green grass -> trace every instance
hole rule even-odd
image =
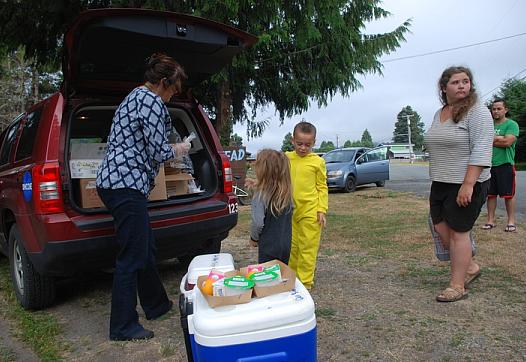
[[[244,223],[249,222],[250,224],[251,218],[251,213],[249,212],[241,212],[239,213],[238,214],[238,223]]]
[[[0,361],[3,362],[13,362],[17,360],[16,355],[13,351],[6,347],[0,345]]]
[[[464,332],[460,331],[452,335],[450,341],[450,345],[453,347],[460,347],[463,343],[466,338],[466,336]]]
[[[329,307],[325,308],[323,308],[319,307],[321,308],[316,308],[316,314],[317,316],[322,318],[326,318],[330,319],[332,317],[336,315],[336,310],[333,309]]]
[[[17,336],[30,347],[42,361],[59,361],[63,360],[61,352],[65,347],[59,342],[61,331],[59,324],[53,316],[43,311],[33,312],[24,310],[17,301],[12,288],[7,264],[5,259],[0,260],[0,289],[5,300],[0,307],[0,312],[8,318],[15,322],[17,326]]]
[[[168,342],[161,343],[160,349],[160,353],[163,358],[171,357],[171,356],[175,355],[175,354],[177,350],[177,346],[172,342],[168,341]]]
[[[337,251],[333,249],[329,248],[323,248],[321,249],[320,250],[321,254],[327,256],[332,256],[337,254]]]

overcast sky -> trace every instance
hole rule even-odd
[[[375,142],[391,141],[397,114],[408,104],[419,113],[427,128],[434,113],[440,106],[437,94],[437,81],[444,68],[453,65],[466,65],[473,71],[476,88],[484,100],[491,97],[505,79],[515,76],[522,78],[526,76],[526,34],[504,40],[443,53],[384,63],[383,75],[370,75],[360,80],[364,88],[345,98],[338,96],[333,98],[325,108],[318,108],[314,102],[308,112],[286,120],[281,127],[272,105],[258,115],[259,119],[271,117],[271,124],[261,137],[247,141],[245,125],[236,125],[233,130],[241,136],[250,153],[266,147],[280,149],[285,135],[303,118],[316,125],[318,130],[317,145],[324,141],[332,141],[340,146],[347,140],[358,140],[367,127]],[[407,19],[412,18],[411,33],[406,35],[406,40],[397,51],[381,58],[386,60],[458,47],[514,35],[526,32],[526,0],[385,0],[382,7],[392,13],[389,18],[367,25],[366,33],[381,33],[391,31]]]

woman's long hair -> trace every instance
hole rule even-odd
[[[271,149],[264,149],[258,152],[255,164],[255,171],[257,179],[257,184],[256,188],[260,195],[264,203],[274,216],[279,215],[288,209],[292,204],[292,191],[289,160],[285,154]]]
[[[439,95],[441,102],[444,106],[448,105],[446,94],[445,90],[450,79],[454,74],[465,73],[470,80],[470,92],[463,100],[452,106],[452,119],[456,124],[462,119],[476,102],[478,98],[473,80],[473,76],[471,71],[469,68],[461,66],[453,66],[444,70],[438,82],[439,91]]]

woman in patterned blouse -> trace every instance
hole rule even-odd
[[[152,338],[154,333],[140,325],[136,308],[138,295],[147,320],[156,319],[171,310],[173,303],[168,297],[159,276],[155,261],[155,244],[147,209],[148,195],[154,187],[154,180],[162,163],[188,153],[191,145],[185,142],[179,143],[172,147],[167,139],[172,128],[170,116],[164,102],[168,102],[174,94],[181,92],[182,82],[187,78],[183,68],[169,56],[162,54],[154,54],[149,59],[144,77],[146,81],[143,85],[132,90],[116,110],[108,139],[107,153],[97,173],[97,191],[103,202],[113,217],[119,249],[116,261],[113,282],[110,325],[110,340],[131,340]]]

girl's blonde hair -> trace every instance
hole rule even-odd
[[[285,154],[271,149],[262,149],[258,154],[255,163],[255,171],[257,179],[257,190],[264,203],[274,216],[276,216],[287,210],[292,204],[292,191],[289,160]]]

